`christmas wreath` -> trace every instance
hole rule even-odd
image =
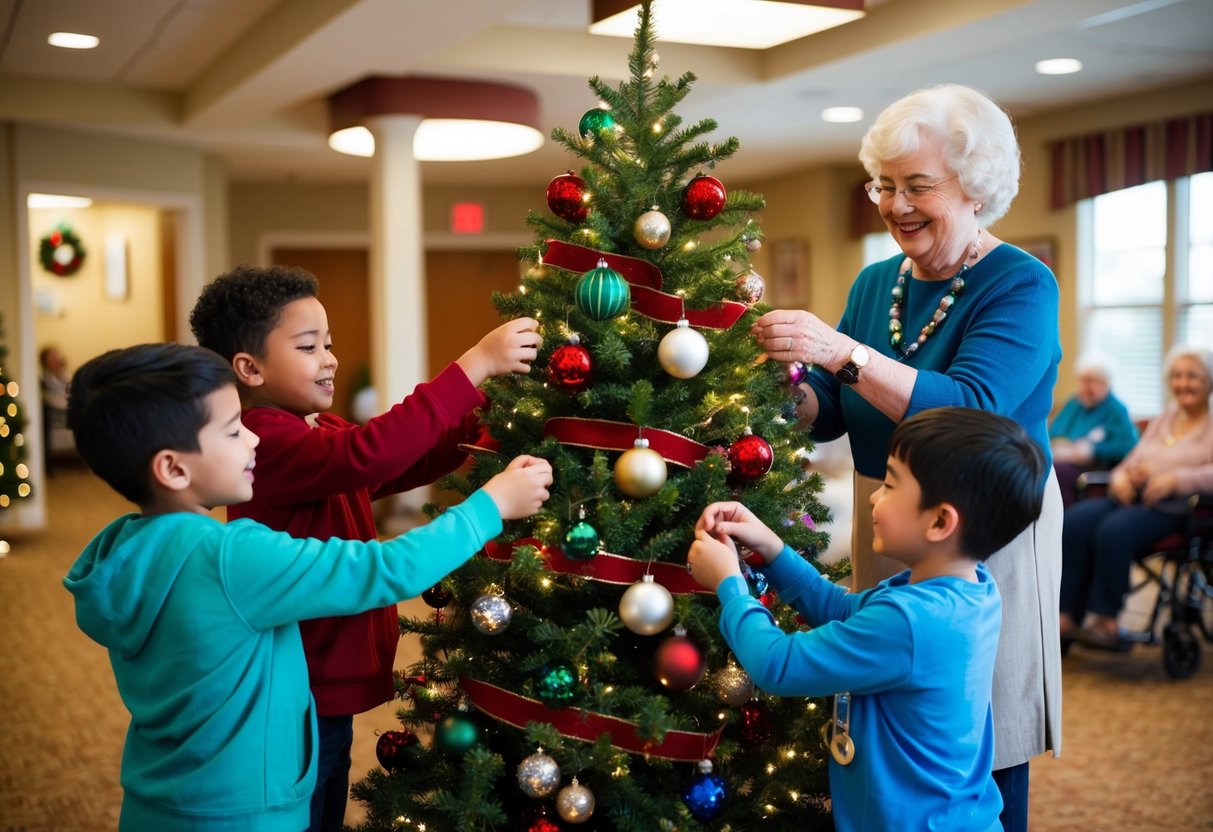
[[[40,239],[40,263],[44,269],[58,276],[68,276],[78,272],[84,260],[86,251],[79,237],[66,224],[62,224]]]

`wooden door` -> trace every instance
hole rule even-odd
[[[431,251],[426,256],[427,293],[428,364],[431,378],[475,344],[487,333],[503,322],[490,302],[493,291],[509,292],[516,291],[520,281],[519,261],[513,251]]]

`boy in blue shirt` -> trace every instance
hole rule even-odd
[[[80,629],[107,648],[119,691],[132,717],[122,758],[122,830],[268,832],[298,832],[308,826],[316,771],[316,722],[298,620],[350,614],[410,597],[430,587],[501,532],[502,520],[529,516],[547,499],[552,472],[546,460],[520,456],[476,493],[429,524],[387,542],[298,539],[245,519],[224,524],[208,514],[213,508],[246,501],[252,496],[257,436],[243,427],[234,371],[222,357],[200,347],[152,343],[106,353],[84,364],[73,377],[67,417],[81,455],[96,474],[142,510],[111,522],[86,548],[63,581],[75,598]]]
[[[899,424],[892,436],[884,482],[872,497],[875,551],[905,563],[910,568],[855,595],[825,579],[739,502],[710,504],[698,522],[687,565],[700,585],[716,591],[722,603],[719,629],[756,686],[769,694],[789,696],[838,695],[829,738],[831,798],[835,823],[839,832],[907,829],[1000,832],[1001,796],[991,774],[994,738],[990,696],[1001,618],[1001,599],[983,561],[1025,529],[1040,514],[1045,463],[1042,452],[1017,423],[986,411],[952,407],[927,410]],[[788,635],[779,629],[770,613],[750,595],[738,561],[736,545],[746,546],[762,557],[771,586],[814,627]]]

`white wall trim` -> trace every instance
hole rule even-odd
[[[271,230],[259,235],[257,243],[257,266],[272,266],[271,252],[277,248],[306,248],[325,249],[348,248],[370,248],[372,235],[368,232],[354,231],[321,231]],[[535,243],[534,237],[525,233],[497,232],[476,235],[456,234],[448,232],[432,232],[424,234],[424,246],[427,251],[465,251],[513,249]]]

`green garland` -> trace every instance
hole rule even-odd
[[[67,224],[61,224],[40,240],[40,263],[45,270],[59,276],[70,276],[79,270],[85,258],[86,251],[80,239]]]

